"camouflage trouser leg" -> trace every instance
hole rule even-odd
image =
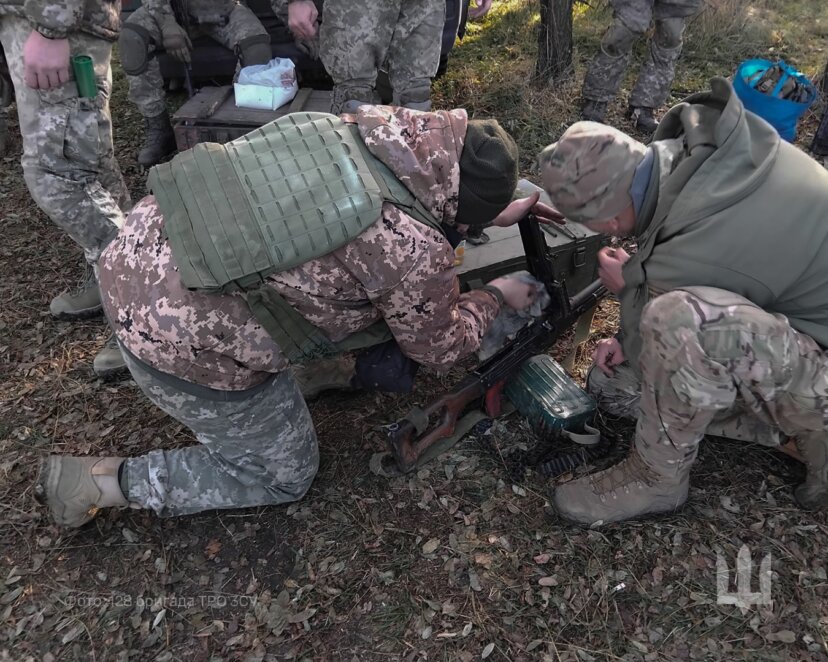
[[[247,38],[259,35],[268,35],[267,31],[253,12],[247,7],[243,5],[236,5],[229,15],[227,25],[212,27],[205,31],[215,40],[227,48],[236,52],[239,57],[238,48],[240,43]]]
[[[405,0],[401,6],[401,11],[391,41],[388,53],[389,76],[394,94],[400,105],[421,104],[430,101],[431,80],[436,75],[439,65],[442,34],[445,19],[446,3],[442,0]]]
[[[600,50],[591,63],[584,80],[582,95],[585,99],[603,102],[610,102],[617,92],[629,63],[633,45],[647,30],[652,19],[653,0],[613,0],[614,15],[613,22],[602,39]]]
[[[281,372],[261,387],[233,400],[219,400],[222,392],[203,389],[201,396],[186,392],[153,374],[133,358],[125,354],[125,359],[135,381],[148,398],[165,412],[191,429],[201,445],[170,451],[155,450],[143,456],[126,460],[128,500],[164,516],[178,516],[206,510],[280,504],[300,499],[309,488],[318,468],[318,447],[312,419],[290,370]]]
[[[682,36],[685,25],[685,18],[672,18],[660,19],[655,20],[655,32],[649,46],[649,53],[630,96],[630,106],[636,107],[657,108],[667,100],[675,73],[675,66],[682,49]]]
[[[123,222],[121,207],[129,207],[129,195],[114,157],[109,102],[112,85],[110,63],[112,43],[81,33],[72,33],[69,39],[72,53],[92,56],[99,93],[95,99],[79,98],[73,79],[59,88],[45,91],[31,89],[23,82],[23,46],[32,29],[27,19],[14,16],[0,16],[0,41],[5,51],[15,91],[23,144],[22,166],[29,190],[36,204],[83,249],[88,261],[94,265]]]
[[[733,410],[738,398],[752,415],[790,436],[828,428],[828,358],[811,338],[795,331],[783,316],[769,314],[742,297],[716,288],[694,287],[665,294],[650,302],[644,311],[641,323],[642,347],[640,362],[642,373],[642,390],[635,446],[644,457],[668,458],[666,464],[682,464],[695,453],[697,444],[716,415]]]
[[[641,394],[641,383],[630,365],[626,363],[615,368],[614,376],[610,377],[593,365],[587,376],[587,390],[596,399],[599,409],[615,417],[634,421],[638,419]],[[783,435],[777,427],[766,423],[750,413],[744,403],[738,397],[732,410],[717,412],[705,431],[705,435],[751,442],[766,446],[779,446],[783,440]]]
[[[352,100],[375,103],[377,98],[374,90],[379,69],[385,61],[401,11],[401,5],[405,0],[327,0],[324,7],[324,15],[320,30],[320,56],[325,67],[334,82],[333,98],[331,112],[340,113],[345,101]]]
[[[155,53],[163,50],[161,46],[162,38],[160,26],[148,10],[144,7],[140,7],[132,13],[126,22],[144,29],[152,43],[148,44],[149,57],[146,70],[138,75],[126,75],[129,87],[128,98],[137,108],[143,117],[155,117],[166,111],[166,104],[163,78],[161,72],[159,63]]]

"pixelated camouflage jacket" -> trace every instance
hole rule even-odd
[[[70,33],[81,31],[111,41],[116,40],[120,29],[120,20],[121,0],[65,0],[61,2],[37,0],[0,0],[0,15],[11,14],[25,17],[45,36],[51,38],[64,38]]]
[[[641,343],[638,331],[642,310],[651,298],[667,291],[689,286],[712,286],[739,294],[769,312],[785,315],[795,329],[810,336],[823,347],[828,347],[828,171],[796,147],[782,140],[771,126],[745,108],[726,79],[713,78],[710,92],[695,94],[667,112],[654,137],[655,166],[634,233],[639,240],[637,251],[623,268],[625,286],[621,298],[625,356],[636,366]]]
[[[191,18],[204,20],[208,22],[227,17],[239,2],[238,0],[178,0],[183,11]],[[142,5],[150,14],[158,19],[164,15],[173,14],[172,0],[143,0]]]
[[[419,363],[438,369],[446,368],[477,349],[485,331],[500,309],[495,297],[485,290],[460,294],[452,248],[442,234],[418,222],[386,202],[379,220],[353,241],[327,255],[269,277],[267,282],[334,342],[384,319],[404,353]],[[219,390],[243,390],[263,381],[267,374],[283,370],[288,363],[282,352],[251,314],[242,295],[197,293],[183,287],[164,230],[164,220],[153,197],[147,196],[130,212],[120,233],[103,254],[100,264],[100,283],[105,311],[118,338],[134,356],[163,372]],[[434,216],[450,224],[456,215],[459,184],[459,160],[468,121],[464,110],[425,113],[381,106],[362,106],[356,116],[345,116],[346,120],[355,120],[369,150],[388,165]]]

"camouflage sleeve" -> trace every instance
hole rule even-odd
[[[453,253],[447,243],[442,241],[443,250],[425,250],[420,253],[409,272],[392,288],[377,298],[372,297],[372,303],[380,311],[404,353],[419,363],[437,369],[446,369],[477,350],[488,327],[498,314],[500,306],[495,295],[488,291],[479,290],[459,294],[459,282],[453,264]]]
[[[84,0],[65,0],[61,2],[38,0],[24,0],[24,12],[29,21],[35,25],[38,32],[50,39],[65,39],[69,33],[78,29],[82,19],[85,4]]]
[[[157,18],[167,14],[173,14],[171,0],[143,0],[142,5],[150,15]]]

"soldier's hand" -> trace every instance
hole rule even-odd
[[[615,338],[600,340],[592,354],[593,361],[598,368],[608,376],[613,376],[614,372],[614,367],[623,364],[625,359],[621,343]]]
[[[622,272],[623,265],[630,259],[630,255],[622,248],[617,248],[603,247],[598,254],[598,275],[605,287],[611,292],[618,295],[624,287],[625,283]]]
[[[477,19],[486,15],[492,6],[492,0],[471,0],[476,7],[469,7],[468,16],[473,19]]]
[[[288,7],[288,26],[295,37],[308,41],[312,40],[315,36],[317,31],[317,24],[318,12],[313,0],[299,0],[290,3]]]
[[[499,290],[503,296],[504,303],[514,309],[520,311],[528,309],[534,303],[537,293],[535,285],[523,281],[518,278],[501,277],[490,281],[489,284]]]
[[[171,15],[166,15],[161,26],[162,39],[162,43],[164,50],[176,59],[186,64],[190,64],[192,44],[189,37],[185,29],[176,22],[175,18]]]
[[[70,60],[70,48],[68,39],[48,39],[33,29],[25,43],[23,51],[24,79],[27,86],[31,88],[45,90],[59,87],[67,82],[70,78],[69,72]]]
[[[536,191],[526,198],[514,200],[493,220],[492,224],[499,227],[508,227],[516,223],[530,211],[534,214],[537,221],[546,224],[553,222],[563,222],[563,217],[559,212],[548,205],[539,202],[540,193]]]

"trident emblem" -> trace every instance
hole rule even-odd
[[[751,588],[753,569],[753,561],[748,547],[745,543],[739,550],[736,561],[736,592],[729,592],[730,572],[726,559],[721,552],[717,552],[717,604],[722,605],[728,604],[735,605],[742,609],[747,609],[754,605],[772,606],[771,573],[772,554],[768,552],[761,561],[759,572],[759,592],[752,592]]]

